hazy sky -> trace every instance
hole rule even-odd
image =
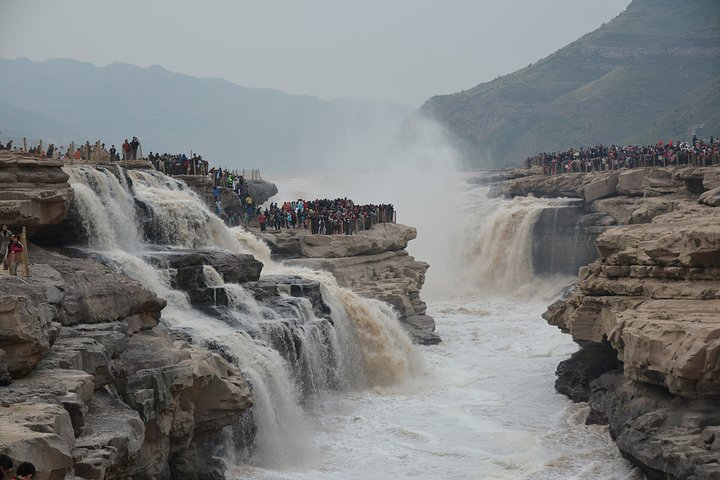
[[[28,57],[33,60],[72,58],[103,66],[116,60],[143,66],[158,64],[172,71],[198,76],[216,76],[244,86],[274,88],[289,93],[314,95],[326,99],[345,97],[378,99],[419,106],[431,96],[459,91],[530,64],[594,29],[623,11],[631,0],[254,0],[212,0],[202,1],[176,0],[0,0],[0,58]]]

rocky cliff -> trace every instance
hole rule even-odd
[[[642,169],[590,174],[571,174],[552,177],[526,176],[507,180],[498,190],[512,196],[530,192],[539,196],[569,196],[579,198],[588,217],[597,216],[597,259],[580,269],[576,287],[564,298],[551,305],[543,316],[549,323],[572,335],[581,350],[558,366],[556,388],[576,401],[590,401],[589,423],[607,423],[623,455],[641,467],[650,479],[720,479],[720,240],[720,211],[716,208],[719,190],[717,168],[683,168],[679,169]]]
[[[80,246],[89,236],[74,236],[83,229],[76,217],[94,213],[77,208],[82,195],[74,199],[60,163],[16,155],[0,159],[0,179],[33,178],[35,182],[18,188],[11,180],[2,185],[0,204],[12,229],[32,224],[29,248],[32,276],[14,278],[0,271],[0,451],[17,461],[31,460],[38,467],[40,479],[84,478],[93,479],[223,479],[225,465],[217,457],[230,442],[235,450],[252,450],[257,429],[254,418],[258,384],[281,382],[286,364],[303,395],[345,384],[335,356],[340,345],[333,331],[333,309],[342,307],[330,301],[319,281],[289,275],[260,275],[264,265],[252,256],[215,248],[184,248],[142,243],[142,253],[115,252],[118,256]],[[413,229],[389,226],[385,233],[333,242],[329,250],[310,239],[301,242],[316,256],[331,250],[330,256],[366,253],[387,257],[376,270],[400,299],[398,305],[422,320],[424,305],[417,296],[427,265],[412,260],[402,249],[415,234]],[[81,167],[93,181],[79,186],[106,192],[107,203],[122,195],[122,184],[130,191],[133,175],[115,166]],[[229,329],[227,344],[213,337],[202,337],[168,319],[189,313],[191,326]],[[246,361],[266,354],[272,367],[259,377],[249,377]],[[142,237],[144,215],[152,206],[135,198],[135,228]],[[142,284],[119,272],[118,264],[126,260],[129,268],[139,270]],[[54,191],[52,216],[44,210],[45,191]],[[159,274],[165,287],[157,289],[152,271]],[[43,248],[31,242],[36,238],[43,240]],[[196,199],[191,209],[203,209]],[[124,222],[122,228],[133,228],[132,222]],[[284,412],[270,411],[280,419]],[[170,305],[154,291],[171,300]]]
[[[425,272],[430,266],[426,263],[417,261],[405,251],[408,242],[417,237],[416,229],[402,225],[386,223],[376,225],[370,230],[360,231],[353,235],[312,235],[307,230],[297,229],[284,230],[278,233],[270,232],[260,235],[270,246],[275,256],[288,264],[329,271],[334,275],[340,285],[347,287],[365,297],[374,298],[387,302],[397,310],[402,324],[419,344],[437,344],[441,338],[434,333],[435,327],[434,320],[426,314],[426,306],[420,297],[420,291],[425,280]]]

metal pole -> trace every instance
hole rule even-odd
[[[27,240],[26,227],[23,227],[21,233],[20,242],[23,246],[23,250],[21,256],[21,262],[24,269],[25,275],[26,277],[30,276],[30,272],[28,258],[28,247]]]

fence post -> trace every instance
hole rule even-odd
[[[26,227],[23,227],[21,233],[20,242],[23,246],[23,250],[21,256],[21,262],[23,266],[26,278],[30,276],[30,272],[28,258],[28,249],[27,240]]]
[[[39,140],[39,156],[43,157],[43,144],[42,140]]]

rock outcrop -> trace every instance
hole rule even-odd
[[[86,255],[71,257],[30,245],[33,261],[31,278],[0,276],[0,394],[0,451],[19,461],[31,459],[41,472],[39,478],[53,479],[74,478],[214,478],[222,478],[222,467],[211,462],[211,444],[223,428],[237,422],[253,404],[250,391],[241,372],[223,357],[200,346],[194,346],[166,331],[154,329],[166,302],[131,279],[114,272]],[[206,255],[228,267],[228,275],[240,274],[228,259],[218,259],[214,251]]]
[[[425,279],[425,273],[429,264],[417,261],[405,251],[409,241],[416,238],[417,232],[414,228],[396,224],[384,223],[353,235],[312,235],[306,230],[285,230],[278,233],[268,233],[261,235],[269,244],[273,253],[288,264],[329,271],[336,277],[339,285],[346,287],[365,297],[379,299],[392,305],[398,312],[401,323],[417,342],[423,344],[435,344],[441,340],[434,332],[435,326],[434,320],[426,314],[426,306],[420,297],[420,291]]]
[[[38,231],[45,227],[62,224],[73,200],[73,191],[68,182],[68,175],[62,171],[62,162],[8,151],[0,151],[0,224],[6,224],[18,230],[22,227],[27,227],[30,233]]]
[[[594,192],[585,199],[594,199],[584,210],[613,219],[598,229],[597,248],[599,259],[580,269],[577,286],[569,295],[550,306],[543,316],[549,323],[572,335],[581,350],[558,366],[556,388],[576,401],[589,401],[592,410],[587,422],[607,423],[623,455],[640,466],[650,479],[720,479],[720,360],[720,209],[712,208],[716,191],[697,192],[715,184],[716,169],[677,169],[638,169],[616,173],[560,175],[551,181],[543,179],[533,186],[531,177],[513,180],[517,185],[505,191],[519,194],[522,189],[551,196],[557,191]],[[612,175],[618,175],[613,191]]]
[[[176,175],[175,178],[183,181],[204,200],[210,210],[214,212],[215,206],[215,201],[213,193],[213,183],[212,179],[206,176],[194,175]],[[246,179],[248,191],[253,197],[255,204],[262,205],[278,192],[277,186],[267,180],[255,179]],[[220,188],[220,198],[223,209],[228,216],[235,215],[240,215],[242,207],[239,197],[230,188]]]

